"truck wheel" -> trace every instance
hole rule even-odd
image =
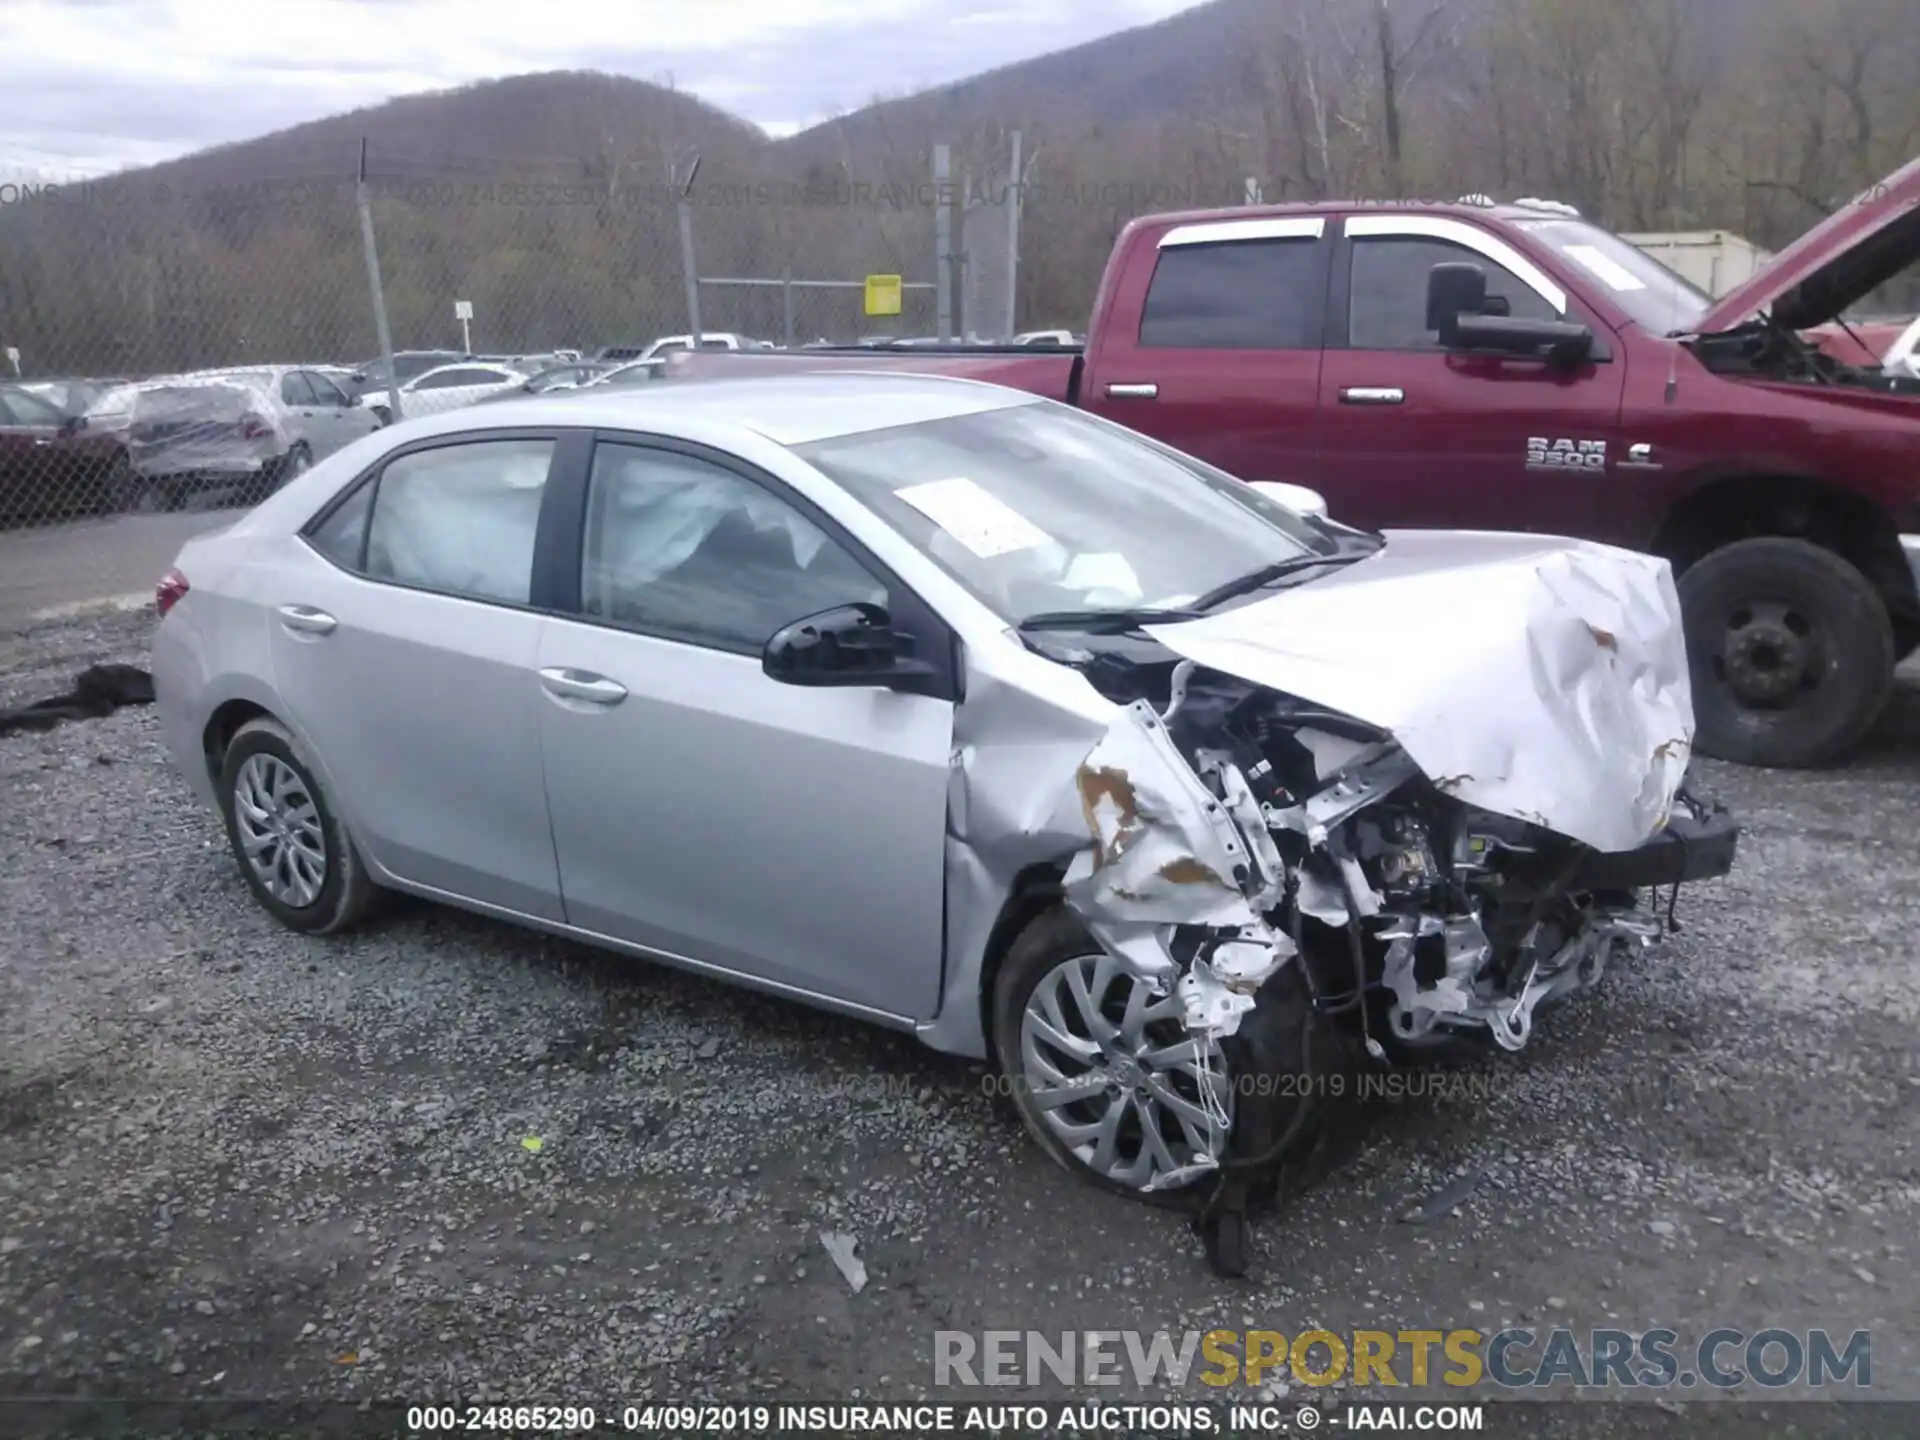
[[[1890,696],[1895,658],[1891,622],[1884,603],[1862,572],[1835,553],[1803,540],[1759,537],[1715,550],[1680,575],[1677,586],[1683,612],[1696,718],[1696,748],[1702,753],[1738,764],[1803,769],[1836,759],[1856,744],[1876,720]]]

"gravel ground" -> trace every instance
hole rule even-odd
[[[284,932],[250,901],[217,828],[173,772],[146,710],[0,744],[0,1394],[243,1395],[588,1403],[774,1395],[838,1401],[928,1394],[936,1329],[1577,1327],[1871,1329],[1876,1392],[1916,1400],[1917,959],[1920,924],[1920,682],[1910,676],[1865,755],[1836,774],[1765,774],[1702,763],[1698,783],[1735,807],[1749,828],[1735,876],[1682,895],[1682,933],[1586,1000],[1542,1018],[1532,1047],[1438,1092],[1379,1102],[1356,1118],[1344,1162],[1254,1231],[1259,1267],[1250,1282],[1216,1280],[1178,1218],[1078,1186],[1045,1162],[989,1097],[982,1070],[859,1025],[443,909],[413,905],[359,935],[320,942]],[[0,636],[0,705],[56,693],[87,662],[144,657],[148,615],[71,619]],[[1646,1402],[1621,1413],[1555,1404],[1530,1433],[1657,1433],[1670,1414]],[[855,1233],[871,1282],[856,1295],[821,1248],[823,1228]],[[1453,1180],[1486,1176],[1449,1216],[1421,1225],[1400,1217]],[[1057,1398],[1045,1389],[940,1394],[964,1402]]]

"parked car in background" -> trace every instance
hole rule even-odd
[[[502,354],[467,357],[487,363],[500,365],[517,370],[529,376],[579,362],[578,353],[549,351],[512,354]]]
[[[1916,318],[1889,345],[1882,359],[1883,368],[1888,374],[1920,382],[1920,318]]]
[[[110,387],[93,399],[83,413],[87,428],[91,433],[124,436],[131,422],[135,398],[145,381],[128,381]]]
[[[1322,492],[1339,518],[1355,525],[1510,530],[1573,535],[1661,555],[1673,565],[1684,606],[1702,753],[1743,764],[1807,768],[1851,752],[1887,706],[1896,664],[1920,646],[1920,385],[1871,356],[1857,366],[1834,360],[1805,338],[1920,261],[1920,159],[1823,221],[1723,297],[1710,297],[1606,229],[1541,202],[1431,204],[1334,201],[1140,217],[1125,225],[1109,258],[1085,349],[945,347],[914,356],[865,351],[673,356],[670,373],[743,375],[806,368],[900,368],[993,381],[1064,399],[1252,480],[1292,481]]]
[[[424,372],[400,387],[401,418],[411,418],[457,408],[515,390],[531,377],[525,372],[506,363],[463,360]],[[383,422],[391,421],[388,392],[383,390],[363,394],[359,404],[379,416]]]
[[[260,367],[201,371],[143,384],[135,389],[126,440],[134,477],[127,508],[148,511],[178,508],[192,492],[226,490],[237,503],[256,503],[292,476],[379,428],[383,422],[374,412],[356,403],[328,377],[309,368]]]
[[[357,398],[358,388],[354,378],[356,373],[351,367],[327,364],[318,364],[305,367],[315,374],[323,375],[350,398]]]
[[[30,386],[0,383],[0,522],[65,519],[117,510],[132,480],[126,447],[115,435],[89,430],[83,417],[68,412]]]
[[[514,387],[483,398],[475,403],[496,403],[527,395],[554,393],[575,389],[587,384],[617,367],[591,362],[580,362],[556,366],[533,374]]]
[[[17,386],[48,401],[69,416],[84,414],[102,396],[127,382],[121,378],[65,378],[14,382]]]
[[[1025,332],[1013,336],[1012,344],[1024,346],[1068,346],[1083,343],[1083,337],[1076,336],[1072,331],[1064,329],[1055,329]]]
[[[469,358],[464,352],[448,350],[395,351],[392,378],[402,385],[437,367]],[[350,371],[350,383],[343,387],[357,398],[375,391],[383,392],[389,387],[390,379],[385,359],[378,357]]]
[[[667,363],[664,357],[650,360],[638,360],[606,368],[580,385],[578,389],[597,389],[610,386],[619,387],[648,383],[662,378],[666,374]]]
[[[658,337],[645,345],[609,345],[595,352],[593,359],[602,362],[620,362],[661,357],[667,354],[696,348],[692,335],[670,335]],[[730,332],[702,331],[698,349],[716,351],[771,350],[775,348],[772,343]]]
[[[1883,365],[1890,349],[1907,327],[1908,320],[1878,318],[1840,321],[1811,328],[1803,332],[1824,354],[1847,365],[1867,367]]]

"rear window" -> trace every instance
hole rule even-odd
[[[135,415],[143,422],[187,417],[200,418],[236,417],[248,407],[251,397],[247,391],[237,386],[211,385],[156,388],[139,393],[135,401]]]
[[[1143,311],[1139,342],[1145,348],[1319,349],[1325,290],[1319,241],[1306,237],[1233,241],[1215,244],[1170,246],[1160,250]]]

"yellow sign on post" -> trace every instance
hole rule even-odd
[[[898,275],[870,275],[865,278],[865,314],[869,316],[899,316],[902,308],[902,277]]]

